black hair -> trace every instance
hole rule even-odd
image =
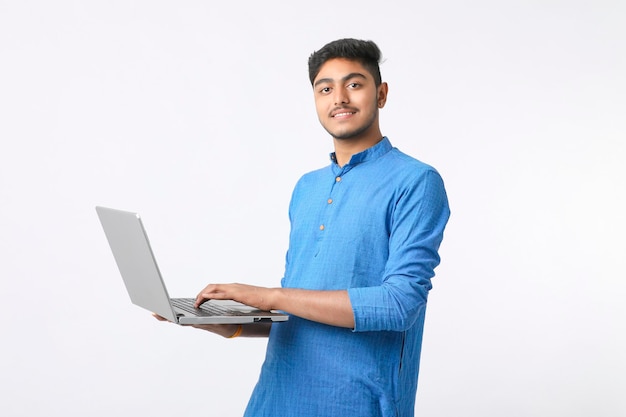
[[[357,61],[367,69],[373,77],[377,87],[381,84],[382,80],[379,67],[382,55],[380,50],[374,42],[369,40],[361,40],[348,38],[332,41],[324,46],[319,50],[312,53],[308,60],[309,77],[312,85],[321,68],[328,60],[336,58],[342,58]]]

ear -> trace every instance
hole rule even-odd
[[[385,106],[387,98],[388,92],[388,85],[386,82],[382,82],[380,86],[378,87],[377,92],[377,105],[379,109],[381,109]]]

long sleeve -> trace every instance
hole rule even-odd
[[[381,285],[377,286],[351,288],[348,290],[355,317],[355,331],[388,330],[402,331],[411,327],[425,306],[435,267],[439,264],[440,258],[438,252],[446,223],[450,214],[445,191],[441,177],[433,170],[428,170],[402,194],[397,202],[392,214],[388,256]]]

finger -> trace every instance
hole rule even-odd
[[[194,302],[194,307],[198,308],[207,300],[202,294],[198,294]]]
[[[205,294],[209,294],[211,289],[215,285],[209,284],[198,294],[195,300],[194,305],[197,309],[202,304],[210,299],[210,297],[205,296]]]
[[[215,290],[210,291],[206,291],[199,295],[204,299],[207,300],[213,299],[218,300],[228,300],[233,299],[232,297],[232,293],[221,290],[213,289]]]
[[[156,318],[157,320],[162,321],[169,321],[169,320],[155,313],[152,313],[152,316]]]

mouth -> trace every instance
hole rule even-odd
[[[355,112],[357,111],[350,111],[342,109],[342,110],[331,113],[331,117],[334,118],[343,118],[351,116],[357,113]]]

